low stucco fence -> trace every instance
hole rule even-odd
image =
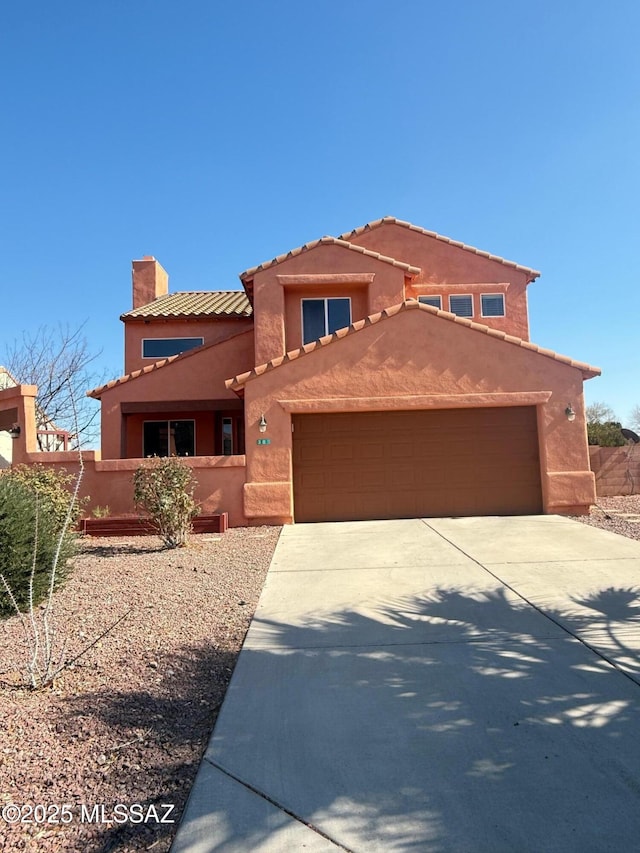
[[[195,499],[199,503],[202,514],[210,515],[227,512],[230,526],[242,526],[248,523],[243,511],[243,492],[246,470],[245,456],[207,456],[181,459],[192,469],[196,482]],[[83,455],[84,473],[80,490],[81,497],[88,498],[86,514],[90,515],[94,507],[109,507],[109,515],[114,516],[139,514],[133,502],[133,474],[145,459],[101,460],[95,451],[84,451]],[[28,464],[40,464],[59,469],[63,469],[76,476],[80,467],[77,451],[29,453],[24,461]]]
[[[195,495],[203,514],[228,513],[229,526],[243,526],[249,523],[244,513],[244,500],[243,491],[246,478],[246,456],[187,457],[183,461],[192,468],[197,484]],[[81,489],[81,497],[88,498],[86,515],[90,515],[94,507],[109,507],[110,516],[138,515],[133,499],[133,475],[144,459],[101,460],[96,451],[85,451],[82,456],[85,468]],[[640,494],[640,444],[619,447],[589,446],[590,465],[596,479],[596,489],[598,497]],[[28,453],[24,461],[30,464],[41,464],[66,471],[75,475],[80,470],[77,451]]]
[[[632,444],[619,447],[605,447],[589,446],[590,465],[596,479],[596,492],[599,497],[640,494],[640,445]]]

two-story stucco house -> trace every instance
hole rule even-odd
[[[167,274],[152,256],[133,263],[133,308],[121,317],[125,326],[125,376],[89,393],[102,400],[102,460],[173,454],[214,458],[233,456],[242,467],[241,503],[234,524],[431,516],[584,512],[595,499],[594,478],[589,467],[582,384],[600,370],[529,342],[527,287],[540,273],[388,216],[336,238],[326,236],[241,273],[242,291],[169,293]]]

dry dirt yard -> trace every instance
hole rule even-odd
[[[55,610],[59,635],[68,637],[68,659],[126,613],[125,619],[50,687],[38,692],[17,688],[19,663],[24,657],[23,632],[17,617],[0,623],[0,809],[7,820],[0,819],[0,851],[98,853],[152,850],[161,853],[169,849],[256,604],[281,529],[277,527],[234,528],[219,536],[193,536],[187,548],[164,551],[156,537],[83,538],[73,572],[65,587],[56,594]],[[128,808],[118,816],[132,819],[110,825],[101,821],[113,817],[116,803]],[[151,806],[156,806],[159,821],[166,813],[160,804],[172,804],[171,823],[157,823]],[[12,803],[23,807],[21,813],[6,807]],[[142,805],[142,810],[129,810],[133,803]],[[26,823],[8,823],[17,816]],[[28,809],[40,804],[48,811]],[[148,822],[133,823],[140,816]]]
[[[51,687],[39,692],[16,689],[16,666],[21,654],[22,632],[17,618],[0,623],[0,718],[3,722],[0,749],[0,805],[47,806],[46,818],[60,823],[42,823],[43,813],[23,809],[19,817],[34,822],[10,825],[0,820],[0,850],[51,853],[126,853],[149,850],[166,853],[169,849],[257,601],[281,528],[235,528],[220,536],[197,536],[186,549],[161,550],[159,538],[147,537],[123,539],[84,539],[69,582],[55,597],[59,631],[69,638],[68,658],[127,612],[127,617]],[[601,499],[590,515],[577,520],[640,540],[640,496]],[[151,819],[146,822],[101,823],[102,817],[113,817],[115,804],[143,806],[137,814]],[[169,823],[156,823],[152,805],[162,819],[164,802],[174,806]],[[56,812],[51,806],[69,804],[72,811]]]

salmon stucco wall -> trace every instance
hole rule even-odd
[[[589,468],[581,371],[567,364],[440,317],[412,302],[397,308],[395,314],[302,354],[245,382],[247,479],[245,502],[248,516],[260,502],[257,495],[266,489],[270,497],[269,518],[291,519],[292,508],[291,413],[478,406],[537,405],[544,512],[569,512],[592,504],[595,495],[593,476]],[[264,414],[268,424],[269,445],[258,445],[260,417]],[[564,413],[569,401],[577,417],[571,423]]]
[[[127,374],[148,366],[159,359],[142,358],[142,341],[146,339],[203,337],[203,345],[218,343],[253,328],[253,321],[249,318],[222,318],[205,321],[201,320],[178,319],[172,320],[133,320],[129,319],[125,321],[125,354],[124,373]]]
[[[403,300],[405,275],[402,269],[369,256],[331,243],[319,245],[256,273],[253,279],[256,364],[264,363],[300,346],[301,334],[300,298],[312,292],[316,295],[338,295],[352,297],[352,321],[359,320],[370,314]],[[368,274],[368,283],[364,286],[350,282],[350,277]],[[322,288],[316,289],[313,283],[318,276],[323,282]],[[298,276],[304,276],[305,285],[302,290]]]
[[[181,460],[192,469],[197,484],[194,496],[203,514],[229,513],[229,526],[244,526],[249,522],[244,514],[243,497],[243,487],[245,479],[245,456],[213,456]],[[141,514],[133,503],[133,476],[137,468],[142,464],[141,460],[101,460],[99,452],[87,451],[83,453],[84,472],[79,495],[87,501],[85,516],[90,517],[95,506],[108,507],[111,516],[137,516]],[[76,476],[79,470],[78,454],[74,452],[59,453],[28,453],[24,461],[28,464],[41,464],[58,470],[62,469]]]
[[[101,395],[102,441],[102,459],[119,459],[123,454],[126,441],[124,434],[123,413],[127,406],[147,406],[146,411],[151,411],[153,403],[166,404],[184,401],[191,404],[191,410],[196,409],[195,401],[233,408],[242,406],[236,395],[225,387],[225,380],[241,365],[246,371],[254,365],[253,333],[248,331],[208,348],[212,357],[204,358],[204,351],[192,351],[175,358],[160,369],[151,369],[132,380],[116,382]],[[165,405],[157,411],[169,411],[172,407]]]
[[[421,268],[421,272],[407,287],[406,298],[427,294],[442,294],[442,309],[448,311],[448,297],[452,294],[471,294],[474,298],[474,319],[489,326],[529,341],[528,313],[526,289],[530,275],[512,264],[505,264],[476,252],[464,249],[448,241],[429,236],[421,231],[390,222],[344,237],[350,242]],[[480,292],[485,293],[505,293],[506,316],[502,317],[481,318]]]

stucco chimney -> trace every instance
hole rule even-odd
[[[138,308],[151,302],[158,297],[168,293],[168,274],[157,260],[152,256],[144,256],[142,260],[136,260],[132,262],[133,308]]]

